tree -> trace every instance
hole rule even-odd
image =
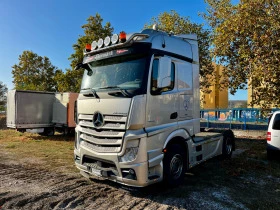
[[[186,34],[193,33],[197,34],[198,38],[199,49],[200,69],[200,79],[201,91],[205,93],[209,93],[211,92],[209,88],[211,84],[213,77],[214,68],[212,64],[212,58],[210,52],[210,46],[211,42],[210,35],[210,31],[204,28],[202,24],[197,24],[190,21],[188,17],[181,17],[176,11],[172,10],[170,12],[166,12],[162,13],[157,17],[153,17],[150,24],[147,24],[143,27],[148,28],[152,28],[152,24],[157,24],[159,29],[168,33],[173,32],[171,33],[178,34]]]
[[[207,12],[204,17],[212,28],[213,42],[213,55],[219,62],[226,66],[225,71],[229,78],[227,85],[233,95],[238,89],[247,89],[247,81],[252,90],[252,99],[251,106],[256,105],[260,106],[264,108],[280,104],[280,79],[279,81],[280,73],[280,37],[280,0],[242,0],[237,4],[233,5],[230,0],[206,0],[208,5]]]
[[[56,84],[54,78],[57,67],[53,66],[50,61],[46,56],[42,57],[31,51],[24,51],[19,57],[19,63],[12,66],[13,82],[15,86],[15,89],[20,90],[26,90],[47,91],[56,91]]]
[[[84,29],[84,35],[80,35],[78,39],[76,44],[72,45],[75,52],[68,58],[71,62],[71,66],[72,70],[68,69],[65,74],[65,78],[61,79],[64,81],[70,82],[71,83],[67,85],[70,89],[67,91],[71,91],[78,92],[80,88],[82,76],[83,74],[83,70],[81,69],[77,71],[74,71],[75,66],[83,61],[83,53],[86,44],[90,44],[94,41],[98,41],[99,38],[104,38],[107,36],[111,36],[113,31],[113,29],[111,26],[110,22],[108,22],[103,26],[102,24],[103,20],[97,12],[95,16],[91,16],[87,19],[87,23],[81,27]]]
[[[7,100],[6,96],[8,89],[5,84],[2,84],[4,83],[0,81],[0,111],[6,110],[5,109],[4,107],[6,103],[6,98]]]
[[[81,81],[82,76],[80,75],[82,71],[73,71],[67,68],[65,73],[60,70],[56,71],[55,76],[55,80],[57,84],[57,91],[62,92],[79,92]]]

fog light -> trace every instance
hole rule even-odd
[[[129,162],[135,160],[138,152],[138,147],[133,147],[131,148],[127,148],[124,155],[120,157],[120,162]]]
[[[129,172],[129,174],[134,175],[135,175],[135,171],[132,169],[130,169]]]
[[[122,177],[126,179],[137,180],[137,177],[135,171],[132,169],[122,169]]]

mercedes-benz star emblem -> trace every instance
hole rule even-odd
[[[97,113],[94,113],[93,118],[93,124],[96,128],[101,127],[102,127],[104,123],[104,119],[103,115],[99,112],[95,112]]]

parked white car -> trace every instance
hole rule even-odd
[[[268,159],[269,159],[273,158],[276,154],[277,152],[279,156],[280,154],[280,111],[275,111],[277,112],[274,112],[270,119],[268,127],[267,138],[267,153]]]

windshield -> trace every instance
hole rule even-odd
[[[95,61],[88,64],[91,70],[92,71],[85,70],[82,82],[81,89],[83,90],[94,89],[97,91],[102,91],[114,88],[120,88],[126,90],[138,89],[142,87],[144,79],[145,72],[147,60],[147,56],[135,55],[131,55],[127,56],[117,57],[99,61]]]

